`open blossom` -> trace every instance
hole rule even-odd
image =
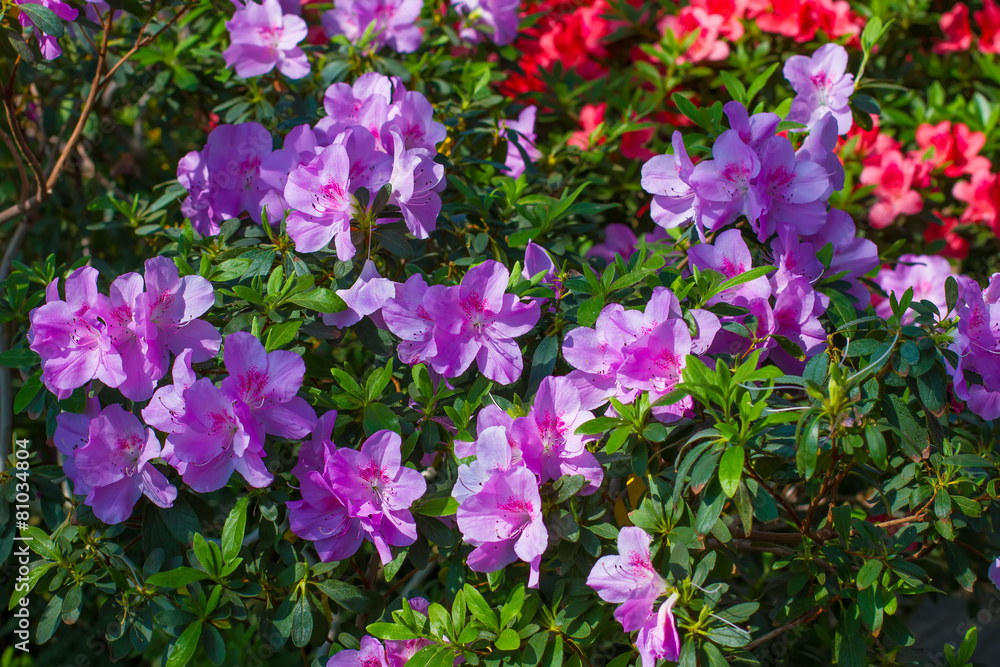
[[[527,415],[514,420],[511,431],[521,450],[525,466],[539,477],[541,482],[558,479],[564,475],[583,475],[586,483],[579,495],[586,495],[596,492],[603,480],[604,472],[596,457],[586,448],[584,436],[576,435],[576,429],[594,417],[591,412],[581,409],[581,402],[578,389],[572,381],[565,377],[547,377],[542,380],[530,411]]]
[[[445,188],[444,166],[434,161],[434,151],[420,146],[407,148],[398,126],[392,125],[389,132],[393,140],[393,157],[392,170],[389,180],[391,191],[389,203],[399,207],[408,230],[415,236],[422,239],[428,238],[430,232],[435,231],[442,204],[439,193]],[[390,125],[395,121],[389,120]]]
[[[87,443],[74,452],[75,475],[74,484],[78,480],[88,490],[85,503],[93,508],[95,516],[109,524],[121,523],[131,515],[137,501],[144,495],[161,508],[171,507],[178,491],[150,461],[160,456],[160,444],[152,430],[145,428],[137,418],[116,403],[105,408],[89,425]]]
[[[810,57],[798,55],[792,56],[786,60],[783,72],[796,94],[786,120],[800,122],[811,128],[827,114],[832,114],[837,120],[840,135],[846,134],[854,123],[848,101],[854,90],[853,74],[847,74],[848,54],[844,48],[836,44],[824,44]]]
[[[984,0],[982,10],[973,13],[974,24],[979,28],[981,35],[978,41],[978,48],[983,53],[1000,53],[1000,9],[994,0]]]
[[[754,150],[744,142],[736,130],[728,130],[722,133],[713,146],[712,159],[702,161],[695,165],[689,179],[694,192],[703,203],[698,212],[698,223],[707,230],[713,230],[731,222],[740,215],[744,215],[755,225],[763,212],[757,189],[751,186],[761,170],[761,162]]]
[[[85,495],[89,493],[91,487],[79,475],[75,460],[76,452],[88,443],[90,424],[101,412],[100,400],[95,395],[86,399],[84,412],[80,414],[68,412],[60,412],[56,417],[56,426],[53,436],[53,443],[63,456],[63,469],[69,479],[73,481],[73,491],[79,495]]]
[[[813,161],[797,159],[790,141],[783,137],[775,136],[770,138],[762,145],[761,170],[755,185],[763,211],[758,230],[758,239],[763,240],[771,236],[776,230],[778,225],[786,224],[795,227],[799,233],[808,235],[818,232],[826,220],[827,212],[826,198],[832,191],[826,169]]]
[[[811,41],[815,38],[817,31],[821,30],[831,39],[838,39],[845,36],[857,36],[860,32],[865,20],[852,11],[850,3],[845,0],[783,0],[779,3],[772,0],[747,0],[747,18],[752,19],[762,31],[788,36],[801,43]]]
[[[462,38],[473,43],[480,41],[482,34],[486,34],[497,46],[509,45],[516,38],[520,22],[518,0],[451,0],[452,5],[463,18],[463,26],[460,32]]]
[[[420,0],[336,0],[334,9],[324,12],[322,19],[323,27],[328,37],[343,35],[353,43],[357,43],[368,28],[373,24],[374,42],[377,48],[386,46],[399,53],[412,53],[419,48],[422,38],[422,31],[414,24],[419,19],[423,4]]]
[[[392,431],[383,430],[375,433],[363,443],[360,451],[343,448],[337,450],[336,476],[330,480],[330,485],[348,508],[348,515],[359,521],[366,538],[375,545],[383,564],[392,561],[390,546],[408,546],[416,540],[417,534],[410,508],[426,491],[426,482],[420,473],[403,465],[401,461],[401,437]]]
[[[339,473],[337,467],[341,463],[336,454],[337,448],[331,442],[319,451],[319,469],[314,469],[308,464],[309,469],[297,474],[302,499],[288,502],[290,530],[297,536],[312,541],[321,560],[325,562],[344,560],[355,554],[364,539],[361,521],[348,515],[348,507],[332,485],[332,481]]]
[[[1000,274],[995,273],[991,276],[988,286],[983,290],[974,279],[963,276],[957,278],[959,286],[959,304],[957,310],[959,325],[952,349],[960,356],[957,367],[952,369],[955,395],[966,402],[970,410],[985,420],[994,420],[1000,417],[1000,305]],[[982,384],[970,384],[965,376],[966,369],[975,373],[982,379]]]
[[[969,240],[958,234],[955,228],[960,224],[957,218],[948,216],[943,216],[939,213],[935,213],[936,220],[930,220],[924,231],[924,239],[927,245],[939,240],[944,241],[945,245],[940,252],[941,256],[958,259],[965,259],[969,252]]]
[[[963,3],[959,2],[954,4],[951,10],[942,13],[940,20],[940,26],[945,38],[936,42],[933,48],[934,52],[940,54],[969,50],[972,44],[972,33],[969,23],[969,7]]]
[[[825,307],[818,306],[819,295],[805,279],[795,278],[778,294],[772,309],[774,324],[774,334],[783,336],[796,344],[803,352],[807,360],[825,350],[827,334],[817,316]],[[783,370],[789,373],[801,373],[806,363],[792,357],[779,348],[773,348],[769,354],[770,358]]]
[[[122,358],[115,347],[106,323],[110,318],[99,297],[97,285],[98,272],[95,268],[85,266],[76,270],[66,279],[64,288],[65,300],[59,298],[58,281],[53,281],[46,289],[46,303],[30,312],[29,318],[31,325],[28,335],[29,347],[41,357],[42,381],[47,388],[60,399],[68,398],[74,390],[96,378],[109,387],[119,387],[126,379]]]
[[[460,504],[457,513],[457,522],[465,542],[475,547],[467,560],[468,567],[477,572],[495,572],[520,559],[530,565],[529,587],[537,587],[541,556],[547,547],[548,535],[543,519],[537,478],[525,467],[514,467],[496,473],[473,495]]]
[[[295,439],[300,439],[309,434],[316,424],[315,412],[297,393],[305,373],[305,366],[301,357],[295,353],[281,350],[267,353],[260,341],[247,332],[236,332],[226,337],[223,356],[228,375],[217,388],[209,378],[200,378],[183,391],[184,414],[173,420],[176,426],[166,440],[178,462],[186,463],[182,478],[188,485],[202,493],[218,490],[227,483],[233,471],[239,472],[249,484],[261,489],[274,479],[263,463],[265,434]]]
[[[276,67],[284,75],[292,79],[298,79],[306,76],[310,69],[308,58],[298,45],[306,38],[308,31],[307,25],[301,17],[291,14],[284,14],[279,0],[263,0],[259,3],[247,0],[246,5],[237,9],[232,18],[225,24],[230,34],[231,44],[223,54],[227,65],[235,68],[238,75],[245,78],[266,74]]]
[[[267,185],[259,177],[262,162],[272,151],[273,136],[261,124],[252,122],[233,125],[220,125],[210,133],[206,145],[202,150],[189,152],[178,164],[177,177],[189,192],[180,209],[191,221],[196,231],[206,236],[218,234],[221,221],[237,217],[246,212],[259,223],[264,198],[268,191]]]
[[[899,215],[910,215],[920,212],[924,206],[921,195],[913,189],[917,168],[917,161],[896,151],[888,151],[880,156],[880,163],[864,166],[859,180],[862,185],[876,185],[873,193],[878,199],[871,209],[869,216],[871,225],[878,229],[890,226]]]
[[[347,650],[341,651],[330,657],[325,667],[390,667],[387,661],[385,649],[377,639],[366,635],[360,639],[360,646],[358,650]]]
[[[898,301],[909,287],[913,289],[913,302],[918,303],[923,300],[928,300],[936,306],[942,317],[946,316],[948,308],[945,292],[945,280],[953,273],[950,263],[944,257],[922,255],[904,254],[899,257],[898,264],[892,269],[882,268],[874,281],[888,294],[894,293]],[[876,313],[885,319],[891,315],[891,303],[889,299],[882,299],[875,305]],[[909,310],[903,320],[912,322],[915,315]]]
[[[697,244],[688,249],[688,255],[691,265],[701,270],[710,269],[722,273],[727,280],[742,274],[753,268],[750,250],[738,229],[731,229],[718,234],[713,244]],[[725,290],[708,303],[723,301],[737,305],[756,298],[768,298],[771,294],[771,288],[766,277],[762,276]]]
[[[446,377],[454,377],[464,372],[475,361],[480,371],[488,378],[504,384],[511,384],[519,378],[523,369],[522,354],[515,338],[530,332],[540,317],[540,308],[537,302],[524,302],[515,295],[505,293],[509,280],[509,271],[497,261],[488,260],[467,272],[459,286],[444,288],[431,288],[425,293],[422,305],[435,325],[434,334],[436,354],[430,361],[434,369]],[[393,324],[387,320],[391,330]]]
[[[934,168],[944,167],[944,174],[949,177],[958,177],[964,174],[974,174],[991,169],[990,160],[978,154],[986,144],[986,134],[972,130],[964,123],[955,123],[945,120],[933,125],[925,123],[917,127],[916,136],[917,145],[925,152],[933,147],[933,155],[928,158]]]
[[[636,646],[639,651],[643,667],[654,667],[661,658],[673,662],[679,659],[681,646],[676,623],[673,614],[673,608],[679,597],[678,593],[674,592],[661,605],[656,614],[649,617],[640,629],[636,639]]]
[[[705,8],[692,5],[684,7],[675,15],[668,15],[661,20],[659,28],[662,33],[670,31],[678,42],[684,42],[691,34],[696,33],[693,41],[687,49],[676,61],[681,62],[692,62],[725,60],[729,54],[729,44],[720,38],[720,34],[727,22],[723,16],[709,12]]]
[[[983,171],[972,174],[971,181],[960,181],[955,184],[952,190],[953,197],[967,205],[960,218],[962,223],[981,223],[991,226],[996,234],[1000,227],[1000,176]]]
[[[32,28],[39,45],[43,59],[52,60],[61,55],[62,51],[57,38],[44,32],[34,22],[26,12],[21,11],[18,16],[19,23],[24,28]],[[33,4],[40,5],[52,11],[58,19],[65,21],[76,21],[79,11],[61,0],[14,0],[14,5]]]
[[[535,145],[537,140],[534,130],[537,110],[535,106],[527,106],[520,113],[516,120],[506,119],[501,121],[499,125],[499,135],[508,139],[508,146],[505,166],[508,173],[512,178],[518,178],[525,172],[524,154],[533,162],[540,157],[541,153]],[[512,131],[516,138],[511,136]]]
[[[694,166],[686,150],[681,133],[675,130],[672,137],[673,154],[661,155],[652,158],[643,165],[641,173],[641,185],[644,190],[653,195],[650,211],[652,219],[656,224],[668,229],[678,226],[693,219],[696,214],[696,199],[695,192],[690,183],[691,176]]]
[[[347,305],[347,309],[336,313],[322,315],[325,324],[339,328],[350,326],[360,321],[363,317],[376,315],[386,301],[395,295],[395,285],[391,280],[381,277],[373,261],[367,259],[357,280],[350,288],[337,290],[337,295],[341,297]]]

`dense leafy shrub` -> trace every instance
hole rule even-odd
[[[997,144],[1000,8],[899,1],[524,2],[376,0],[149,3],[15,0],[2,6],[3,263],[0,441],[13,443],[0,476],[0,553],[10,589],[5,664],[92,664],[125,659],[155,664],[482,665],[830,664],[970,664],[977,640],[974,628],[931,644],[908,628],[909,613],[934,595],[965,591],[973,614],[984,601],[998,542],[990,518],[997,491],[996,425],[1000,412],[1000,287],[996,274],[999,186],[991,161]]]

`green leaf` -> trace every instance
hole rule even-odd
[[[187,627],[174,644],[169,652],[166,667],[182,667],[188,663],[196,651],[202,630],[202,622],[199,621]]]
[[[65,33],[63,23],[52,10],[40,4],[28,3],[17,5],[17,9],[26,14],[39,29],[45,34],[57,38],[63,37]]]
[[[222,537],[222,549],[224,561],[228,564],[238,555],[243,543],[247,518],[247,512],[249,497],[245,496],[238,500],[236,504],[229,514],[223,528]]]
[[[370,608],[371,604],[360,588],[338,580],[329,579],[324,581],[312,582],[321,592],[341,606],[350,611],[359,614],[367,612]]]
[[[294,645],[298,647],[303,647],[308,644],[312,634],[313,626],[313,618],[312,611],[307,594],[303,593],[294,603],[291,613],[291,638]]]
[[[875,463],[880,469],[885,470],[887,463],[887,451],[885,439],[884,437],[875,425],[871,424],[865,427],[865,437],[870,455]]]
[[[11,596],[8,605],[8,610],[12,610],[15,606],[19,604],[20,600],[28,595],[37,583],[56,563],[50,562],[36,561],[39,565],[32,564],[25,581],[19,582],[14,592]]]
[[[421,635],[399,624],[382,622],[370,623],[366,628],[367,633],[379,639],[398,641],[403,641],[417,639],[421,638]]]
[[[499,631],[499,627],[496,615],[481,593],[470,584],[465,584],[463,589],[465,593],[468,608],[473,616],[488,628]]]
[[[25,381],[15,397],[13,405],[14,414],[19,414],[30,404],[42,388],[41,375],[41,371],[39,370]]]
[[[505,628],[500,634],[494,642],[494,644],[499,650],[508,651],[516,650],[520,645],[520,639],[517,632],[510,628]]]
[[[510,594],[501,611],[500,622],[500,627],[505,627],[511,623],[520,612],[523,606],[525,595],[525,588],[523,584],[519,584]]]
[[[945,291],[948,313],[942,313],[942,317],[954,311],[957,305],[959,296],[959,290],[957,281],[954,275],[950,275],[946,278],[945,285]]]
[[[155,574],[149,577],[145,582],[149,585],[154,585],[163,588],[179,588],[191,583],[210,578],[207,572],[190,567],[183,566],[172,570]]]
[[[0,365],[10,368],[28,368],[36,366],[40,363],[40,358],[38,354],[28,348],[22,347],[15,347],[0,354]]]
[[[417,514],[422,514],[428,516],[448,516],[456,514],[458,506],[458,502],[451,496],[444,498],[438,498],[429,500],[414,509]]]
[[[602,434],[611,429],[621,425],[622,419],[611,417],[598,417],[581,424],[577,429],[575,435],[589,435]]]
[[[265,347],[268,352],[273,351],[282,347],[294,340],[303,321],[297,319],[288,321],[278,324],[273,324],[266,329],[266,334]]]
[[[292,303],[317,312],[327,314],[340,312],[347,309],[346,302],[334,292],[325,288],[320,287],[303,294],[298,294],[289,299]]]
[[[743,467],[745,459],[745,452],[743,448],[739,446],[731,446],[724,453],[721,458],[719,465],[719,479],[721,486],[727,497],[732,498],[738,489],[742,474]]]
[[[364,425],[365,433],[369,436],[380,430],[388,430],[398,433],[400,429],[398,418],[389,407],[382,403],[372,403],[366,406],[364,414]]]
[[[743,284],[764,276],[776,270],[774,266],[763,266],[754,268],[733,277],[725,281],[717,288],[720,292]]]
[[[836,632],[834,650],[837,667],[866,667],[866,651],[864,638],[861,632],[849,632],[848,623],[841,619]]]
[[[883,563],[878,560],[868,560],[862,567],[858,573],[856,580],[857,587],[862,590],[872,585],[881,573],[883,568]]]
[[[802,473],[806,480],[810,479],[815,471],[818,455],[818,443],[820,424],[819,417],[813,419],[809,426],[804,430],[803,437],[799,440],[796,458],[797,469]]]

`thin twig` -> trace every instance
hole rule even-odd
[[[742,650],[751,651],[762,644],[766,643],[797,626],[811,622],[820,616],[839,596],[832,599],[826,606],[822,606],[795,619],[744,646]]]
[[[15,162],[16,168],[19,174],[21,182],[21,188],[18,199],[22,199],[28,196],[28,190],[30,185],[23,161],[19,151],[10,136],[2,130],[0,130],[0,138],[7,147]]]

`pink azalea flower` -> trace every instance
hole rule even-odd
[[[276,0],[264,0],[260,3],[248,0],[246,5],[235,12],[232,19],[226,22],[226,27],[230,34],[231,44],[223,54],[228,67],[235,67],[237,74],[244,78],[263,75],[277,67],[280,72],[291,79],[304,78],[310,71],[309,60],[298,44],[306,38],[308,31],[307,25],[301,17],[291,14],[284,14],[280,2]]]
[[[86,399],[84,412],[80,414],[68,412],[62,412],[56,416],[56,426],[53,436],[53,443],[63,456],[63,469],[69,479],[73,481],[74,494],[85,495],[90,492],[90,485],[85,482],[79,474],[75,459],[76,451],[88,444],[90,423],[100,415],[101,409],[99,400],[95,395]]]
[[[686,150],[681,133],[675,130],[672,137],[673,154],[655,156],[643,165],[641,173],[641,187],[653,196],[650,208],[651,217],[656,224],[668,229],[676,227],[693,219],[697,211],[695,190],[691,187],[690,181],[694,166]]]
[[[978,283],[970,278],[963,276],[957,278],[959,286],[959,305],[957,311],[959,326],[952,348],[959,356],[958,366],[953,370],[954,395],[966,402],[970,410],[985,420],[994,420],[1000,417],[1000,332],[1000,309],[997,305],[1000,300],[1000,274],[993,274],[986,289],[981,289]],[[983,384],[969,384],[965,378],[966,369],[976,372],[982,379]]]
[[[344,650],[330,657],[325,667],[390,667],[386,658],[386,651],[378,640],[368,635],[361,638],[359,650]]]
[[[118,387],[127,379],[121,355],[116,349],[107,323],[111,318],[97,291],[98,270],[85,266],[74,271],[65,281],[65,300],[59,299],[58,280],[54,281],[46,288],[46,303],[30,312],[29,347],[41,356],[42,380],[46,387],[60,399],[68,398],[74,390],[96,378],[109,387]]]
[[[382,316],[389,331],[402,339],[396,349],[401,362],[412,365],[427,362],[437,356],[437,346],[434,335],[435,329],[435,320],[424,307],[424,298],[429,289],[423,276],[418,273],[413,275],[403,284],[395,287],[395,296],[385,301],[381,309]],[[437,286],[431,289],[442,291],[448,289],[442,286]]]
[[[474,461],[459,466],[457,478],[451,495],[461,504],[469,498],[482,490],[484,486],[495,474],[523,464],[518,449],[516,461],[514,457],[515,452],[512,446],[514,431],[510,426],[498,425],[484,427],[481,412],[479,428],[473,451],[463,453],[476,456]]]
[[[713,230],[730,222],[740,215],[745,215],[752,222],[757,222],[763,210],[756,188],[752,188],[752,181],[759,175],[761,164],[756,154],[740,137],[736,130],[727,130],[720,136],[713,147],[713,159],[703,161],[696,165],[691,173],[690,183],[695,193],[705,204],[698,212],[698,223],[708,230]]]
[[[538,587],[540,557],[547,547],[548,533],[543,521],[537,477],[524,467],[515,467],[494,474],[477,493],[467,498],[457,509],[457,521],[464,540],[475,547],[467,560],[468,568],[478,572],[495,572],[520,559],[530,565],[529,587]]]
[[[512,43],[517,35],[520,23],[518,0],[451,0],[451,3],[463,18],[463,26],[459,33],[462,38],[472,43],[478,43],[485,33],[495,45],[502,46]]]
[[[757,190],[757,198],[763,208],[763,213],[759,222],[758,239],[763,241],[772,235],[779,224],[792,225],[799,233],[807,235],[818,232],[826,220],[827,212],[826,196],[831,192],[830,183],[826,170],[820,165],[808,160],[797,160],[791,142],[784,137],[776,136],[767,140],[762,147],[761,170],[755,186]]]
[[[701,7],[687,6],[680,9],[677,15],[667,15],[659,24],[660,33],[672,32],[676,40],[680,42],[686,40],[693,33],[698,33],[685,53],[678,57],[677,61],[694,63],[706,60],[711,61],[723,60],[729,56],[729,44],[720,39],[720,32],[726,23],[725,17],[710,13]]]
[[[419,19],[423,4],[420,0],[335,0],[334,9],[324,12],[322,19],[323,27],[328,37],[343,35],[353,43],[357,43],[368,27],[374,24],[375,45],[376,49],[386,46],[399,53],[412,53],[418,49],[422,40],[422,30],[413,24]]]
[[[540,309],[537,302],[523,302],[514,294],[505,294],[509,279],[509,272],[501,263],[489,260],[467,271],[460,286],[443,289],[429,289],[425,295],[423,305],[437,326],[434,336],[438,352],[432,361],[433,369],[447,377],[454,377],[464,373],[475,359],[479,369],[487,378],[503,384],[511,384],[519,378],[523,369],[523,358],[515,338],[530,332],[540,317]]]
[[[38,41],[42,56],[46,60],[52,60],[61,55],[62,51],[56,37],[44,33],[32,20],[26,12],[21,11],[18,16],[19,22],[23,28],[33,28],[34,36]],[[78,16],[78,11],[62,0],[14,0],[14,5],[31,4],[40,5],[50,10],[60,19],[64,21],[75,21]]]
[[[848,101],[854,90],[853,75],[846,73],[848,58],[846,50],[837,44],[825,44],[815,51],[811,57],[795,55],[786,60],[783,70],[784,75],[797,94],[788,113],[787,120],[804,123],[810,129],[829,113],[836,117],[840,135],[846,134],[854,123]]]
[[[605,242],[600,244],[595,244],[587,253],[587,257],[599,257],[610,263],[615,261],[615,254],[621,255],[627,261],[634,254],[638,240],[635,234],[630,227],[617,223],[611,223],[604,228]]]
[[[904,254],[899,257],[898,264],[892,269],[882,268],[874,281],[888,294],[894,293],[898,301],[909,287],[913,289],[913,302],[918,303],[923,300],[928,300],[935,305],[942,316],[947,314],[947,301],[945,293],[945,282],[948,276],[954,274],[948,259],[938,256]],[[876,303],[875,310],[880,317],[886,318],[891,315],[891,300],[883,298]],[[904,317],[904,322],[912,322],[914,318],[912,311],[908,311]]]
[[[320,449],[319,470],[309,469],[299,476],[301,500],[287,502],[290,529],[295,535],[313,542],[320,559],[324,562],[344,560],[355,554],[364,540],[364,533],[361,521],[349,515],[347,506],[332,485],[332,480],[341,473],[337,468],[342,463],[336,455],[337,449],[332,442]]]
[[[933,52],[943,54],[959,51],[966,51],[971,48],[973,35],[969,23],[969,7],[963,3],[958,2],[950,10],[941,14],[939,25],[946,38],[934,43]]]
[[[967,205],[960,218],[962,223],[981,223],[991,226],[996,234],[1000,229],[1000,176],[983,171],[972,174],[971,181],[960,181],[955,184],[952,190],[953,197]]]
[[[525,162],[521,150],[533,162],[542,156],[536,145],[535,123],[537,110],[535,106],[527,106],[520,113],[516,120],[508,119],[501,120],[499,126],[499,135],[508,139],[508,147],[505,162],[506,170],[509,176],[516,179],[525,172]],[[516,133],[517,147],[508,133],[512,131]]]
[[[974,22],[980,30],[981,35],[978,41],[978,48],[983,53],[1000,53],[1000,9],[994,0],[984,0],[983,9],[973,13]]]
[[[753,268],[751,253],[739,229],[729,229],[717,235],[712,245],[702,243],[691,246],[688,251],[688,257],[691,265],[701,270],[710,269],[720,272],[728,279],[738,276]],[[715,303],[721,301],[737,304],[757,298],[768,298],[771,294],[771,289],[766,277],[760,277],[724,291],[712,299],[709,303]]]
[[[925,154],[930,147],[934,149],[929,161],[936,168],[944,167],[944,174],[949,177],[958,177],[964,174],[974,174],[990,170],[991,166],[989,159],[978,154],[986,144],[985,133],[973,131],[963,123],[956,123],[946,120],[934,125],[923,123],[916,130],[916,141]]]
[[[407,640],[386,640],[385,647],[388,667],[405,667],[407,661],[423,648],[432,644],[431,640],[419,638]],[[415,597],[408,600],[408,604],[413,611],[427,615],[430,603],[427,599],[420,597]]]
[[[876,185],[873,193],[878,199],[869,212],[870,224],[878,229],[890,226],[899,215],[910,215],[920,212],[924,206],[921,195],[912,189],[917,168],[916,161],[896,151],[890,151],[882,154],[880,164],[865,166],[860,177],[860,183],[864,185]]]
[[[160,444],[152,430],[145,428],[137,418],[116,404],[109,406],[90,422],[87,444],[75,451],[74,460],[77,478],[88,491],[85,503],[93,508],[94,514],[105,523],[116,524],[128,519],[140,497],[144,495],[161,508],[171,507],[178,490],[149,462],[160,456]]]
[[[636,639],[636,646],[639,651],[642,662],[642,667],[654,667],[661,658],[673,662],[679,659],[681,646],[676,624],[672,610],[678,598],[678,593],[674,592],[664,601],[656,614],[649,617],[640,629]]]
[[[350,288],[337,290],[337,294],[344,300],[348,307],[343,311],[323,315],[323,323],[336,328],[342,328],[356,324],[365,316],[376,316],[387,300],[396,294],[395,285],[391,280],[381,277],[373,261],[366,260],[358,279]]]

